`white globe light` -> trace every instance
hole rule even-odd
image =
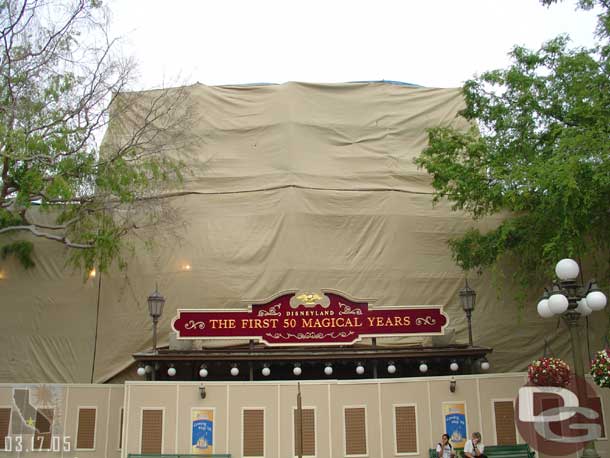
[[[579,273],[579,267],[576,261],[567,258],[559,261],[555,268],[555,272],[558,278],[564,281],[573,280],[577,278]]]
[[[358,365],[356,368],[356,372],[359,376],[360,375],[364,374],[365,370],[365,369],[362,365]]]
[[[236,367],[232,367],[230,371],[230,374],[233,376],[235,376],[239,375],[239,369]]]
[[[387,371],[389,374],[393,374],[396,373],[397,368],[396,367],[394,364],[389,364],[387,367]]]
[[[454,372],[458,371],[459,367],[458,363],[454,362],[453,361],[450,365],[450,370]]]
[[[146,373],[146,369],[144,367],[140,366],[137,370],[137,375],[140,376],[144,376]]]
[[[587,294],[586,299],[587,304],[589,308],[593,311],[599,311],[605,308],[607,303],[607,299],[604,293],[600,291],[592,291]]]
[[[201,368],[199,372],[199,376],[202,378],[206,378],[208,375],[208,370],[205,368]]]
[[[419,367],[419,371],[422,373],[426,373],[428,370],[428,365],[424,363],[421,363]]]
[[[176,370],[174,367],[169,367],[167,371],[168,376],[172,377],[175,376],[177,371]]]
[[[591,308],[589,308],[586,298],[584,298],[579,301],[578,300],[578,305],[575,311],[579,313],[579,314],[583,316],[587,316],[591,314],[592,312]]]
[[[271,371],[269,367],[263,367],[263,369],[261,371],[262,375],[266,377],[268,377],[270,375]]]
[[[543,299],[538,303],[537,308],[538,314],[543,318],[549,318],[553,316],[555,314],[550,310],[549,305],[549,300],[547,299]]]
[[[333,369],[332,366],[329,365],[324,368],[324,373],[329,376],[333,373]]]
[[[293,374],[296,376],[300,376],[302,373],[302,368],[299,366],[295,366],[293,369]],[[331,372],[332,374],[332,370],[331,368]],[[329,375],[328,373],[327,375]]]
[[[145,368],[145,372],[148,374],[152,372],[152,366],[148,365],[146,365]]]
[[[568,308],[569,304],[568,299],[564,295],[560,293],[555,293],[557,294],[552,294],[548,300],[548,305],[550,310],[555,314],[561,314],[565,312]]]
[[[481,368],[484,372],[485,371],[489,370],[490,366],[490,363],[488,361],[484,361],[482,362],[481,363]]]

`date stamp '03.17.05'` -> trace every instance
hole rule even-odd
[[[52,456],[56,453],[62,454],[73,451],[76,444],[76,437],[64,434],[67,413],[66,396],[66,387],[62,385],[48,384],[20,384],[13,386],[9,418],[9,428],[11,434],[0,436],[0,452],[18,453],[45,452],[38,456]],[[80,419],[81,410],[78,413]],[[86,441],[86,446],[90,443]]]
[[[45,437],[45,435],[30,435],[6,435],[3,443],[4,449],[0,449],[0,451],[9,452],[47,452],[70,452],[72,449],[72,441],[70,436],[62,436],[56,435]]]

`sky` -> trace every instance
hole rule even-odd
[[[396,80],[431,87],[458,87],[466,80],[486,70],[505,67],[510,63],[508,53],[515,44],[537,48],[545,41],[562,33],[568,33],[576,46],[590,46],[594,43],[595,12],[575,11],[575,0],[567,0],[549,8],[541,6],[537,0],[445,0],[359,1],[223,0],[107,0],[111,15],[112,35],[122,37],[123,51],[137,60],[139,67],[133,90],[200,82],[209,85],[297,81],[326,83],[371,80]]]

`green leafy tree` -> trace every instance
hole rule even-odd
[[[465,211],[476,219],[501,212],[507,216],[496,229],[482,233],[476,228],[449,242],[455,261],[465,270],[480,270],[494,265],[507,254],[515,255],[519,261],[516,275],[525,285],[538,274],[543,274],[562,257],[599,258],[599,253],[609,262],[610,223],[610,1],[579,0],[579,7],[586,9],[601,7],[597,31],[598,43],[593,49],[570,48],[568,37],[562,36],[551,40],[535,51],[516,46],[511,52],[512,62],[509,68],[487,72],[465,83],[464,92],[466,107],[462,114],[473,126],[466,131],[444,126],[430,129],[428,146],[415,161],[431,175],[435,201],[446,197],[455,209]],[[544,0],[547,5],[555,2]]]
[[[128,244],[126,237],[138,227],[157,224],[168,210],[163,198],[163,191],[178,186],[181,180],[181,164],[171,158],[167,151],[182,144],[189,117],[185,92],[178,89],[152,91],[136,95],[126,92],[134,71],[134,63],[120,54],[116,41],[108,38],[106,12],[99,0],[0,0],[0,243],[2,256],[16,255],[25,267],[33,267],[32,252],[36,238],[44,238],[64,245],[68,250],[68,260],[75,266],[87,269],[94,267],[104,270],[114,261],[122,259],[121,254]],[[97,145],[100,135],[110,122],[113,135],[100,149]]]

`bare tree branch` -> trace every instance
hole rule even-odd
[[[49,233],[39,231],[35,226],[31,225],[25,226],[11,226],[0,229],[0,234],[18,231],[28,231],[37,237],[40,237],[59,242],[70,248],[81,249],[90,249],[94,247],[94,244],[89,244],[73,243],[65,236],[49,234]]]
[[[134,67],[131,60],[117,57],[117,40],[107,36],[107,16],[95,3],[84,0],[5,0],[0,6],[0,235],[21,232],[61,243],[76,250],[70,261],[75,265],[85,268],[95,265],[104,271],[130,242],[126,239],[136,228],[150,227],[166,219],[172,211],[169,198],[180,185],[183,167],[172,156],[178,145],[188,143],[189,109],[185,89],[166,89],[138,94],[126,93]],[[110,131],[101,148],[97,144],[96,138],[105,126]]]

